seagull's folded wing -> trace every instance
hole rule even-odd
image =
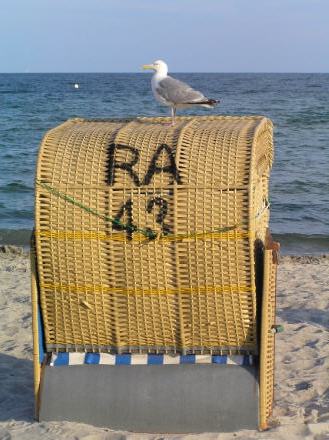
[[[159,95],[167,101],[173,104],[188,104],[202,102],[208,99],[200,92],[194,89],[187,84],[183,82],[168,76],[159,82],[156,89]]]

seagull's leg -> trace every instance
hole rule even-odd
[[[172,121],[171,125],[174,126],[175,124],[176,111],[176,107],[174,106],[172,107],[171,108],[171,113]]]
[[[171,107],[171,122],[167,123],[166,123],[163,125],[169,126],[173,126],[175,125],[175,121],[176,109],[175,107]]]
[[[174,124],[175,115],[174,114],[174,107],[171,107],[171,120],[172,118],[171,123],[172,127]]]

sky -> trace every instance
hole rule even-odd
[[[158,59],[166,60],[171,72],[329,72],[329,0],[0,0],[0,72],[138,72],[142,64]]]

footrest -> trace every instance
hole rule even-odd
[[[256,366],[244,366],[224,364],[142,365],[67,365],[56,368],[49,365],[43,366],[39,419],[43,421],[58,421],[63,420],[81,422],[114,429],[138,432],[167,433],[208,432],[233,431],[239,429],[256,429],[258,425],[258,382]]]

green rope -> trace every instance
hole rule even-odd
[[[126,223],[121,222],[119,219],[108,216],[101,214],[95,210],[83,204],[72,197],[59,191],[48,184],[42,181],[36,180],[36,184],[40,186],[45,189],[52,194],[82,209],[87,212],[100,218],[108,222],[112,223],[112,225],[131,233],[138,232],[142,234],[150,240],[155,240],[159,235],[154,231],[150,229],[139,228],[137,225]],[[237,229],[238,225],[233,225],[235,226],[231,226],[220,228],[216,228],[213,232],[226,232]],[[166,236],[174,236],[174,234],[166,234]]]
[[[36,184],[42,187],[51,193],[64,200],[74,205],[79,207],[85,211],[102,219],[108,222],[112,223],[112,225],[119,227],[129,232],[139,232],[151,240],[157,238],[157,233],[149,229],[144,229],[137,226],[133,224],[123,223],[119,219],[115,218],[105,215],[101,214],[95,210],[86,206],[72,197],[65,194],[61,192],[47,184],[41,181],[36,181]]]

